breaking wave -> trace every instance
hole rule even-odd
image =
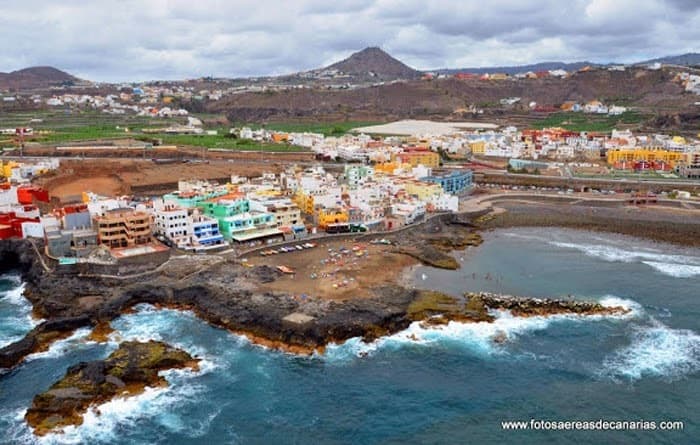
[[[700,274],[700,265],[681,264],[673,263],[668,263],[652,261],[644,261],[644,264],[652,267],[662,273],[673,277],[682,278],[689,278]]]
[[[164,388],[146,388],[142,394],[126,398],[117,398],[96,407],[91,408],[84,416],[83,425],[66,427],[63,433],[50,434],[39,439],[38,443],[53,444],[111,443],[118,441],[124,428],[133,432],[133,425],[144,419],[148,419],[160,427],[170,432],[181,433],[191,437],[187,420],[175,413],[181,410],[177,409],[189,403],[195,403],[198,395],[202,392],[203,388],[186,381],[187,377],[195,374],[184,370],[172,370],[162,373],[171,384]]]
[[[679,278],[688,278],[696,275],[700,275],[700,257],[685,255],[680,255],[664,254],[653,249],[639,249],[631,250],[611,245],[595,244],[583,244],[567,242],[550,241],[549,244],[559,247],[578,250],[589,256],[602,259],[609,262],[640,263],[645,264],[666,275]]]
[[[26,357],[26,361],[30,361],[38,359],[57,358],[62,356],[71,351],[83,348],[88,348],[95,343],[87,340],[87,338],[91,332],[91,328],[86,327],[75,330],[69,337],[53,342],[47,350],[42,352],[32,353]]]
[[[32,307],[31,303],[24,297],[24,284],[18,276],[11,275],[1,277],[0,280],[8,282],[12,287],[10,290],[0,291],[0,348],[19,340],[38,324],[42,320],[36,320],[31,316]]]
[[[135,305],[136,313],[124,315],[112,321],[111,325],[114,330],[107,339],[115,346],[124,341],[137,341],[146,342],[150,340],[162,341],[187,352],[195,358],[200,359],[200,374],[209,373],[216,365],[216,357],[212,357],[205,348],[198,344],[187,331],[187,324],[192,323],[204,323],[195,316],[193,312],[170,309],[160,309],[148,304]]]
[[[437,326],[426,326],[421,322],[414,322],[405,330],[369,343],[364,342],[360,337],[350,339],[344,343],[328,345],[322,357],[330,361],[345,361],[359,357],[370,356],[381,350],[396,350],[403,347],[415,347],[441,345],[466,348],[477,355],[490,356],[501,354],[508,354],[508,344],[521,336],[532,332],[544,330],[552,323],[563,322],[579,322],[590,320],[625,318],[641,311],[641,307],[633,301],[611,297],[603,300],[605,305],[629,307],[632,312],[623,316],[583,316],[567,314],[562,315],[523,317],[515,317],[508,311],[495,311],[491,313],[497,318],[492,322],[464,323],[452,321],[445,325]]]
[[[646,377],[661,377],[673,380],[700,371],[700,336],[691,330],[685,329],[672,329],[652,318],[652,326],[636,327],[632,335],[632,343],[628,346],[615,352],[604,360],[600,375],[615,380],[627,380],[634,381]]]

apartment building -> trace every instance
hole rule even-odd
[[[277,227],[291,227],[303,225],[301,210],[298,205],[288,198],[270,198],[266,199],[250,199],[251,210],[268,213],[272,214]]]
[[[104,245],[111,249],[131,247],[147,244],[152,242],[153,226],[153,217],[150,213],[129,208],[123,208],[106,211],[102,216],[95,217],[95,224],[97,231],[99,245]]]
[[[177,245],[185,244],[191,234],[190,227],[190,219],[188,216],[188,210],[173,204],[167,203],[161,208],[154,211],[155,227],[156,234],[163,236]]]
[[[413,168],[420,164],[432,168],[438,167],[440,162],[440,158],[438,153],[430,151],[429,149],[417,147],[413,147],[411,148],[407,148],[401,153],[397,153],[393,156],[392,161],[411,165]]]
[[[471,189],[473,181],[473,174],[471,170],[452,170],[450,171],[444,170],[435,172],[431,175],[420,179],[423,181],[437,184],[441,186],[445,193],[455,194],[459,194],[468,190]]]

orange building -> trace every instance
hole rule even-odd
[[[414,167],[421,165],[428,167],[435,168],[439,166],[440,160],[439,154],[424,148],[408,148],[402,153],[398,153],[394,155],[392,161],[410,165]]]
[[[111,248],[109,249],[130,247],[147,244],[153,242],[153,216],[146,212],[129,209],[117,209],[106,212],[103,217],[97,217],[95,221],[98,234],[98,243]]]

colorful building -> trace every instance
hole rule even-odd
[[[269,213],[257,212],[254,211],[221,218],[219,220],[219,225],[221,233],[225,238],[239,243],[272,237],[282,237],[282,233],[277,227],[273,215]]]
[[[418,200],[426,202],[430,200],[433,196],[438,195],[443,193],[442,187],[438,184],[428,182],[418,181],[406,181],[404,185],[406,193],[417,198]]]
[[[683,153],[665,150],[663,149],[629,148],[627,149],[621,149],[609,150],[607,153],[607,161],[609,165],[613,165],[617,168],[625,169],[632,168],[636,162],[644,162],[656,164],[660,165],[664,164],[673,169],[679,162],[683,160],[685,155]]]
[[[414,167],[421,165],[432,168],[438,167],[440,162],[440,158],[438,153],[422,148],[407,148],[404,152],[395,154],[393,157],[392,161],[410,165]]]
[[[341,208],[319,208],[317,215],[317,224],[319,228],[324,229],[330,224],[346,223],[349,221],[349,217],[348,213],[345,209]]]
[[[212,200],[198,203],[197,206],[202,210],[204,214],[211,216],[218,219],[233,216],[250,211],[250,202],[241,195],[225,195]]]
[[[473,180],[473,174],[471,170],[451,170],[453,171],[437,172],[433,172],[433,175],[420,179],[423,181],[439,184],[446,193],[454,194],[458,194],[470,189],[471,189]]]
[[[486,145],[486,141],[482,140],[477,140],[479,141],[472,141],[468,142],[469,147],[473,155],[484,155],[485,153]]]

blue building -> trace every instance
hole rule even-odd
[[[455,194],[459,194],[472,188],[473,182],[473,171],[464,169],[462,170],[455,170],[439,172],[435,172],[430,176],[422,178],[421,180],[427,182],[435,183],[440,185],[446,193]]]

